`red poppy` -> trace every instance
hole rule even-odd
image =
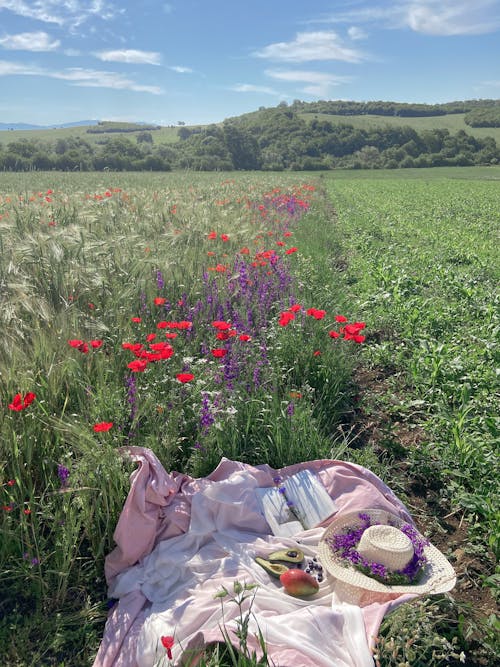
[[[357,343],[361,343],[365,341],[366,337],[363,335],[359,334],[356,334],[353,336],[353,340]]]
[[[14,479],[10,479],[9,481],[8,479],[7,485],[10,486],[14,486],[16,484],[16,480]]]
[[[164,305],[166,302],[166,298],[162,297],[156,297],[154,300],[154,304],[157,305]]]
[[[80,349],[84,344],[84,341],[79,339],[70,339],[72,340],[68,340],[68,344],[72,347],[76,349]]]
[[[110,430],[113,426],[113,422],[102,422],[94,424],[93,429],[96,432],[106,432]]]
[[[155,339],[156,338],[156,334],[155,333],[151,333],[146,336],[146,341],[149,342]]]
[[[355,335],[359,333],[359,331],[365,327],[365,323],[352,323],[354,324],[349,324],[345,326],[344,330],[347,335]]]
[[[161,321],[157,323],[157,328],[159,329],[163,329],[168,327],[169,325],[170,324],[166,321]]]
[[[217,233],[214,231],[213,231],[208,234],[208,239],[213,240],[217,238]]]
[[[190,329],[192,326],[192,322],[190,321],[178,321],[177,324],[176,328],[183,330]]]
[[[163,646],[166,650],[167,656],[170,661],[172,658],[172,654],[171,650],[174,644],[174,638],[171,636],[163,636],[160,638]]]
[[[336,315],[335,318],[336,322],[340,323],[344,323],[348,321],[346,317],[342,315]]]
[[[229,241],[229,236],[226,234],[221,234],[221,236],[220,237],[223,242],[225,242]]]
[[[321,351],[320,350],[316,350],[313,352],[313,356],[319,356],[321,355]]]
[[[139,323],[143,320],[139,317],[133,317],[132,316],[131,321],[135,323]]]
[[[250,341],[251,339],[251,337],[247,334],[240,334],[239,339],[240,340],[244,342]]]
[[[166,332],[165,335],[166,338],[169,339],[173,339],[177,337],[178,335],[177,333],[171,332]]]
[[[331,338],[335,338],[333,339],[339,338],[340,334],[340,333],[334,330],[330,331],[329,330],[328,334]]]
[[[134,372],[141,372],[145,371],[148,362],[145,360],[140,359],[136,359],[128,364],[127,367]]]
[[[283,327],[288,325],[291,321],[295,319],[295,315],[293,313],[289,312],[282,312],[278,321],[279,325]]]
[[[226,331],[232,328],[230,323],[225,321],[218,320],[212,322],[212,326],[220,331]]]
[[[8,406],[10,410],[17,411],[21,411],[28,407],[31,403],[35,400],[36,396],[33,392],[29,392],[25,394],[24,398],[22,398],[21,394],[17,393],[13,399],[13,400]]]
[[[97,340],[91,340],[90,343],[93,349],[98,349],[103,345],[103,341],[99,339],[95,339]]]
[[[129,343],[123,343],[122,346],[125,349],[129,349],[137,356],[144,348],[144,346],[140,343],[131,344]]]
[[[211,350],[212,355],[216,358],[223,358],[227,353],[227,349],[223,348],[217,348]]]
[[[285,251],[285,254],[288,255],[292,254],[298,251],[298,248],[296,247],[291,247]]]
[[[243,247],[239,252],[241,253],[239,254],[249,254],[250,251],[249,250],[247,247]]]
[[[191,381],[193,380],[195,376],[193,374],[189,373],[180,373],[176,375],[177,380],[178,380],[182,383],[186,383]]]
[[[318,320],[322,319],[326,316],[326,311],[313,308],[309,308],[306,312],[306,314],[313,317]]]
[[[289,309],[290,311],[295,313],[300,311],[301,309],[301,305],[299,304],[293,304]]]
[[[283,236],[286,237],[290,237],[292,236],[292,232],[288,231],[284,233]]]

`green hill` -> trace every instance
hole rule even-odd
[[[13,171],[42,170],[102,170],[163,171],[173,169],[208,170],[323,170],[349,168],[365,169],[490,165],[500,163],[500,100],[474,100],[435,105],[377,102],[362,103],[341,101],[296,102],[257,110],[210,125],[161,127],[154,125],[101,121],[96,125],[65,128],[7,131],[0,132],[0,170]]]

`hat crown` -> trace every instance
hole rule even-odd
[[[405,568],[413,557],[414,553],[413,545],[409,537],[396,527],[388,525],[374,525],[367,528],[362,535],[357,550],[359,554],[369,562],[375,562],[385,566],[390,571],[399,571]]]

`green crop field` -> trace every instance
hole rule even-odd
[[[450,594],[420,598],[402,606],[382,622],[375,657],[376,666],[445,667],[492,665],[498,662],[499,519],[498,380],[500,167],[313,173],[40,173],[0,174],[0,601],[0,664],[12,667],[81,667],[92,665],[108,611],[103,559],[113,547],[113,531],[128,490],[132,464],[119,455],[120,446],[137,445],[152,448],[166,469],[204,477],[223,457],[279,468],[293,462],[325,458],[345,459],[375,471],[406,504],[420,529],[444,552],[457,571],[457,584]],[[215,338],[213,320],[232,322],[232,336]],[[353,336],[340,328],[339,315],[358,325]],[[233,665],[207,654],[199,665]]]

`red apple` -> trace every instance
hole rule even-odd
[[[301,569],[290,569],[280,576],[280,580],[288,594],[297,597],[307,597],[316,593],[319,589],[319,585],[316,579]]]

